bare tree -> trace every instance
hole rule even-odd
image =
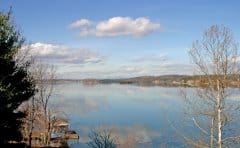
[[[51,134],[53,131],[54,125],[57,120],[56,116],[56,112],[51,107],[50,109],[49,103],[50,99],[54,92],[54,87],[56,76],[55,70],[54,67],[35,60],[32,60],[30,72],[32,76],[33,77],[37,92],[32,98],[21,107],[24,112],[25,112],[27,116],[24,120],[24,126],[23,130],[24,136],[27,141],[30,148],[32,144],[32,140],[33,132],[36,131],[38,138],[42,138],[41,139],[42,146],[47,146],[50,144]]]
[[[223,26],[213,25],[209,29],[205,31],[202,40],[198,40],[193,43],[192,47],[189,52],[190,56],[199,76],[198,81],[199,81],[198,85],[202,88],[196,88],[196,96],[198,97],[187,99],[192,106],[192,110],[191,114],[193,115],[192,120],[195,125],[205,136],[210,138],[203,138],[204,143],[200,142],[207,147],[215,147],[222,148],[225,143],[229,140],[224,133],[228,130],[224,128],[233,120],[231,113],[237,111],[237,107],[235,108],[226,101],[228,97],[232,94],[229,86],[236,85],[233,83],[239,82],[238,75],[239,77],[239,66],[238,61],[239,55],[238,50],[239,50],[237,42],[233,39],[233,35],[231,33],[229,29]],[[202,125],[203,121],[209,124],[207,128]],[[234,135],[232,139],[238,139]],[[197,143],[191,141],[193,145]],[[208,140],[210,142],[205,142]]]
[[[50,141],[52,128],[53,128],[53,124],[56,119],[53,113],[53,109],[52,111],[49,107],[49,101],[51,97],[53,94],[54,87],[56,76],[55,70],[54,67],[49,65],[39,62],[37,63],[36,63],[34,68],[35,70],[33,74],[36,81],[36,84],[38,92],[36,96],[39,106],[39,111],[41,112],[38,117],[38,124],[39,122],[42,126],[43,131],[44,129],[43,136],[43,144],[44,146],[48,146]]]
[[[23,132],[22,130],[24,138],[28,144],[29,147],[33,146],[32,145],[32,139],[33,133],[38,116],[40,115],[38,102],[36,101],[35,97],[32,97],[29,101],[24,103],[21,107],[22,111],[26,114],[26,116],[23,121]]]
[[[116,145],[116,139],[112,134],[111,130],[105,129],[95,129],[94,131],[93,129],[89,135],[90,140],[91,140],[88,144],[89,147],[94,148],[114,148],[118,147]]]

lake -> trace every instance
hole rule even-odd
[[[185,124],[190,122],[185,113],[186,109],[184,100],[180,92],[180,88],[172,87],[145,87],[129,85],[111,84],[105,85],[101,84],[97,85],[83,85],[79,83],[72,83],[68,84],[60,84],[56,86],[57,94],[51,100],[52,106],[57,110],[61,111],[61,114],[65,116],[69,120],[71,129],[76,131],[80,136],[79,141],[70,141],[70,147],[85,147],[89,140],[88,136],[91,130],[99,128],[106,128],[111,130],[115,136],[121,139],[128,137],[133,137],[138,143],[138,147],[159,147],[163,146],[172,147],[185,147],[183,140],[183,135],[196,136],[197,130],[192,124]],[[182,88],[191,93],[192,88]]]

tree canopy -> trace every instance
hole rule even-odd
[[[20,141],[22,137],[21,134],[21,125],[22,121],[21,120],[24,116],[24,114],[18,110],[19,105],[20,105],[34,95],[35,91],[35,88],[32,82],[32,78],[30,76],[28,72],[29,62],[19,63],[17,62],[16,57],[17,54],[21,48],[24,42],[24,40],[20,32],[16,28],[11,18],[11,12],[9,11],[8,13],[0,12],[0,72],[0,113],[1,117],[0,122],[0,144],[4,144],[8,143],[12,141]]]

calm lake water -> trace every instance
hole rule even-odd
[[[57,85],[57,92],[61,92],[52,99],[52,106],[58,110],[59,110],[70,120],[70,128],[76,131],[80,136],[79,141],[71,141],[71,147],[85,147],[88,140],[88,135],[92,129],[103,128],[111,129],[114,135],[120,139],[129,136],[133,136],[139,143],[138,147],[159,147],[163,146],[172,147],[187,147],[183,143],[182,134],[195,137],[197,130],[192,124],[184,124],[189,122],[185,113],[186,110],[184,100],[180,93],[180,88],[156,87],[144,87],[128,85],[108,84],[110,85],[97,85],[89,86],[76,83]],[[188,87],[187,91],[192,91]]]

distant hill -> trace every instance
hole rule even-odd
[[[129,78],[115,79],[82,79],[78,80],[72,79],[60,79],[56,80],[57,85],[58,84],[65,83],[73,83],[71,82],[81,83],[87,85],[106,84],[114,84],[112,83],[121,84],[128,84],[142,86],[154,86],[173,87],[177,87],[181,86],[188,87],[204,87],[208,85],[207,77],[199,75],[190,76],[188,75],[163,75],[161,76],[145,76]],[[240,86],[240,82],[239,80],[240,76],[228,76],[228,79],[226,83],[227,83],[229,87],[238,87]],[[211,79],[214,79],[214,76],[211,76]]]
[[[178,83],[182,81],[185,77],[186,78],[190,76],[178,75],[165,75],[161,76],[144,76],[131,78],[121,79],[107,79],[99,80],[99,82],[104,84],[113,83],[126,84],[130,84],[144,86],[179,86],[179,84]]]

